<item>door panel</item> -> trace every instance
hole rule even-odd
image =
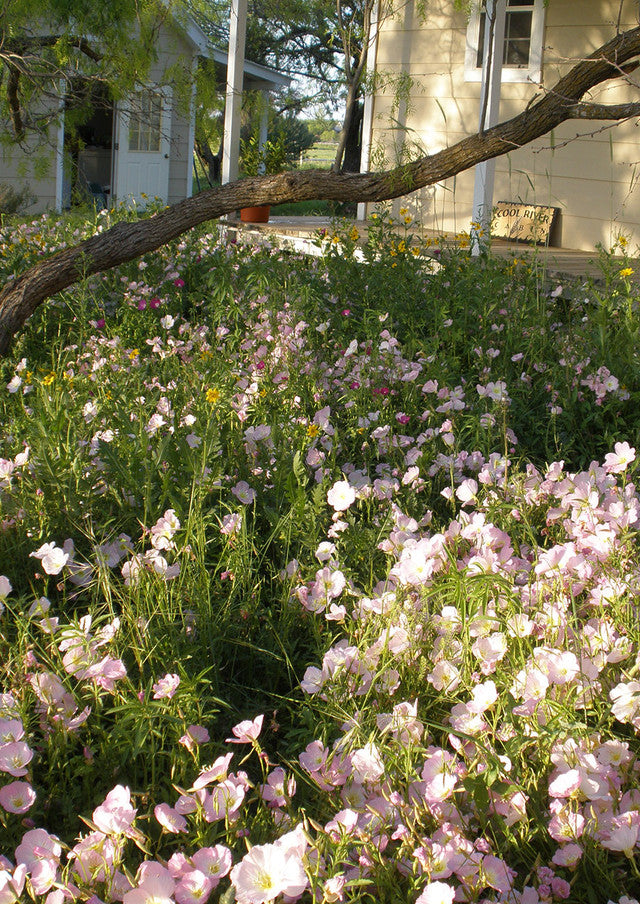
[[[144,89],[137,92],[118,107],[117,120],[117,134],[118,158],[116,180],[116,197],[118,202],[133,203],[137,206],[144,206],[157,197],[164,202],[168,200],[170,154],[171,92],[169,88],[157,89]]]

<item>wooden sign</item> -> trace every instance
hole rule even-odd
[[[544,244],[549,244],[551,230],[559,208],[536,205],[528,205],[520,203],[499,201],[495,206],[491,232],[493,236],[514,240]]]

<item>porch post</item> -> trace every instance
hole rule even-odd
[[[231,0],[230,28],[224,125],[222,172],[222,185],[237,179],[239,170],[240,124],[240,115],[242,100],[245,45],[247,14],[247,0]]]
[[[482,133],[499,122],[499,114],[503,60],[506,11],[506,0],[487,0],[484,36],[483,63],[480,98],[479,132]],[[478,256],[482,245],[480,229],[488,236],[492,217],[495,168],[496,162],[495,158],[476,165],[473,204],[471,234],[471,253]]]
[[[268,125],[269,103],[269,94],[268,90],[262,90],[260,93],[260,114],[259,137],[259,147],[261,151],[268,139]],[[265,165],[263,161],[259,165],[259,172],[264,175],[265,169]]]

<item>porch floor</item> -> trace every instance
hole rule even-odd
[[[555,247],[537,246],[495,238],[492,241],[492,253],[499,257],[531,258],[537,260],[549,279],[564,279],[579,280],[589,278],[598,278],[602,273],[597,262],[597,252],[576,250]],[[332,228],[333,221],[330,217],[310,216],[304,217],[271,215],[268,224],[247,224],[229,219],[226,224],[229,229],[236,230],[239,236],[259,241],[265,239],[286,241],[291,240],[294,246],[301,247],[305,240],[310,241],[315,238],[319,230]],[[436,241],[443,238],[445,242],[455,242],[455,236],[418,228],[412,231],[424,238],[430,237]],[[352,221],[362,235],[366,234],[368,226],[366,221]],[[634,275],[640,279],[640,258]],[[614,258],[622,264],[624,258]]]

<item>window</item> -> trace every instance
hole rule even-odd
[[[130,105],[129,128],[129,151],[156,152],[160,151],[161,135],[162,105],[162,94],[147,89],[138,92],[131,98]]]
[[[510,82],[541,81],[542,48],[544,25],[544,0],[506,0],[504,28],[503,59],[503,81]],[[465,80],[470,81],[480,81],[482,76],[482,64],[486,21],[485,2],[472,11],[467,32],[467,49],[465,63]]]

